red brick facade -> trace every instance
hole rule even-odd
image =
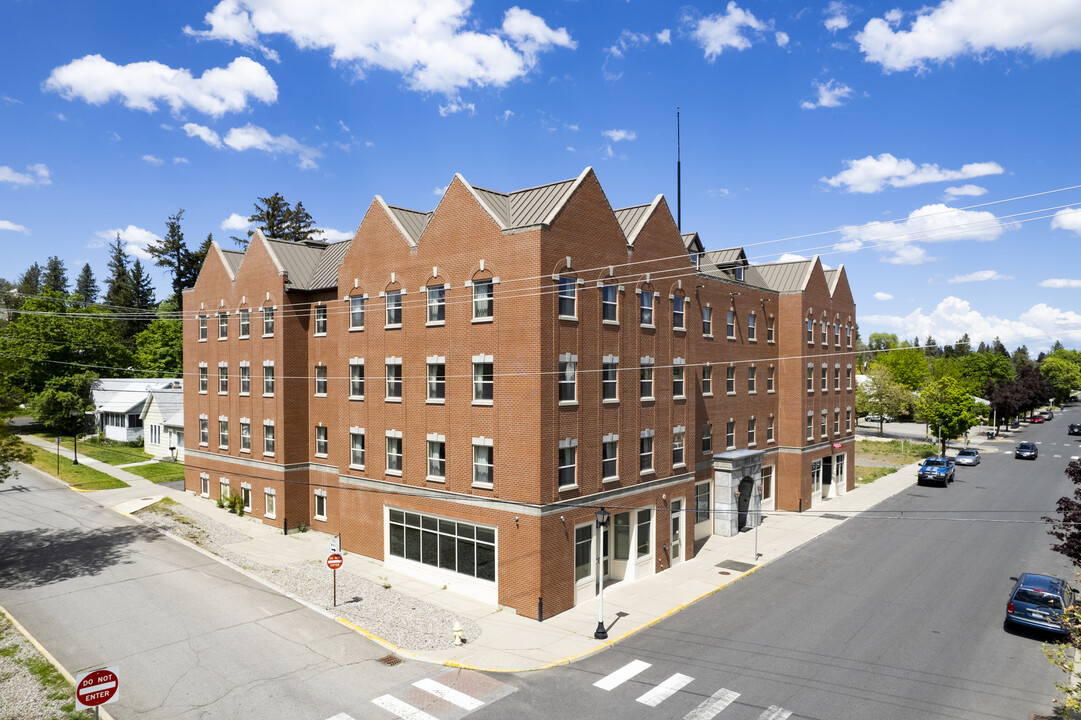
[[[506,195],[480,190],[456,176],[432,214],[413,213],[373,200],[351,244],[293,246],[254,235],[246,254],[212,250],[194,287],[185,293],[185,360],[191,374],[206,369],[207,383],[185,382],[186,484],[195,493],[250,492],[250,515],[291,530],[302,524],[342,536],[342,546],[532,616],[557,614],[592,594],[593,517],[602,505],[614,515],[606,537],[612,577],[634,579],[694,556],[694,536],[711,533],[708,507],[695,507],[695,486],[712,480],[712,455],[730,449],[757,449],[773,474],[764,508],[806,510],[823,492],[812,484],[812,463],[844,456],[842,488],[853,488],[853,377],[847,374],[856,313],[843,269],[824,271],[817,259],[799,264],[800,278],[782,282],[719,266],[689,252],[662,197],[640,208],[614,212],[591,169],[575,180]],[[615,285],[615,320],[604,320],[603,284]],[[353,323],[350,296],[364,296],[363,327]],[[400,322],[388,322],[388,298],[401,291]],[[643,434],[652,440],[652,466],[642,470]],[[490,318],[481,294],[479,318],[475,294],[492,282]],[[642,368],[652,368],[652,392],[643,400]],[[652,298],[652,323],[642,323],[642,295]],[[355,461],[352,444],[363,433],[363,465]],[[437,295],[429,308],[428,289],[443,289],[442,320]],[[712,335],[703,333],[703,309],[712,311]],[[273,452],[265,452],[265,426],[273,424]],[[603,462],[606,442],[617,450],[614,466]],[[264,373],[273,367],[273,393],[264,393]],[[264,334],[265,307],[273,312],[273,332]],[[363,396],[355,391],[356,367],[363,367]],[[712,426],[712,448],[702,446],[705,423]],[[813,364],[813,390],[806,391],[806,363]],[[225,313],[226,339],[218,339],[219,313]],[[672,533],[674,507],[683,524],[679,536]],[[815,321],[813,342],[806,342],[806,319]],[[241,338],[242,311],[247,311],[250,332]],[[683,327],[675,327],[677,303],[683,304]],[[712,393],[703,392],[704,371],[711,373]],[[437,473],[430,473],[430,444],[434,443]],[[673,445],[683,432],[682,464]],[[206,316],[206,339],[201,341],[199,316]],[[400,456],[400,471],[387,467]]]

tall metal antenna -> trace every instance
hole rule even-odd
[[[677,228],[681,233],[681,159],[680,136],[680,109],[677,105]]]

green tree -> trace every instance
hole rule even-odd
[[[944,455],[947,441],[958,439],[978,422],[973,399],[953,377],[945,377],[940,379],[928,381],[921,389],[917,405],[919,415],[929,427],[939,438],[941,445],[940,454]]]
[[[149,377],[176,376],[181,377],[183,370],[183,324],[177,313],[178,307],[169,300],[161,304],[158,309],[158,316],[147,328],[136,336],[135,364],[143,374]]]
[[[914,391],[919,388],[926,379],[929,372],[928,358],[919,348],[904,346],[891,349],[885,352],[880,352],[876,362],[890,369],[893,379],[908,389]]]
[[[76,280],[75,292],[82,300],[86,304],[91,304],[96,302],[99,290],[94,274],[89,263],[85,263],[82,269]]]
[[[45,269],[41,277],[41,290],[49,290],[61,294],[67,294],[69,283],[66,268],[62,260],[57,256],[49,256]]]
[[[314,220],[299,201],[294,209],[278,192],[269,197],[260,197],[254,205],[255,211],[247,220],[253,224],[268,238],[294,242],[304,242],[314,238],[323,232],[314,227]],[[235,242],[243,246],[247,245],[254,231],[249,229],[246,238],[232,237]]]
[[[858,415],[873,414],[880,416],[880,435],[883,431],[881,418],[886,415],[898,416],[908,414],[913,400],[913,393],[894,380],[889,368],[878,363],[872,363],[867,370],[867,380],[856,387],[856,409]]]
[[[1045,358],[1039,367],[1041,375],[1047,380],[1054,389],[1056,398],[1060,401],[1064,400],[1072,394],[1074,390],[1081,388],[1081,368],[1075,363],[1070,361],[1064,352],[1059,354],[1051,355]]]
[[[106,281],[106,290],[103,300],[110,310],[117,314],[116,323],[119,339],[130,351],[134,346],[134,335],[142,329],[133,309],[136,305],[135,288],[129,263],[129,258],[125,250],[124,245],[118,233],[114,242],[110,247],[110,257],[108,265],[110,274]]]
[[[43,425],[51,432],[61,435],[74,435],[83,431],[86,425],[86,413],[93,410],[94,406],[91,397],[92,391],[98,380],[98,375],[90,370],[81,373],[49,379],[45,388],[31,399],[30,408],[36,420]]]
[[[188,249],[181,226],[182,217],[185,211],[181,208],[167,219],[165,236],[148,244],[147,251],[154,259],[155,264],[168,270],[172,276],[171,283],[174,299],[179,302],[182,291],[193,286],[203,259]]]
[[[9,479],[17,479],[20,475],[14,464],[18,462],[27,463],[32,462],[33,456],[32,448],[21,440],[12,430],[8,422],[22,395],[9,386],[4,379],[0,379],[0,484]]]

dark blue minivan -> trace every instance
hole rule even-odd
[[[1072,590],[1064,580],[1044,575],[1025,573],[1020,576],[1011,593],[1007,607],[1006,622],[1065,635],[1068,631],[1062,623],[1062,614],[1064,609],[1074,604],[1074,595]]]

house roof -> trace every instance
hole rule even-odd
[[[224,262],[232,277],[235,278],[237,272],[245,256],[244,252],[220,249],[220,253]]]
[[[455,176],[471,193],[502,230],[512,230],[541,225],[550,224],[588,174],[592,172],[592,168],[587,167],[577,178],[552,183],[509,193],[504,193],[473,186],[459,174]]]
[[[96,382],[92,392],[92,397],[96,412],[126,413],[141,410],[151,390],[182,387],[182,381],[178,379],[162,378],[155,379],[103,378]]]
[[[183,409],[183,390],[179,388],[169,388],[165,389],[154,389],[149,391],[147,400],[140,415],[142,419],[146,418],[151,407],[155,406],[162,417],[163,425],[167,427],[175,427],[182,428],[184,424]]]
[[[316,290],[332,288],[337,286],[337,269],[352,242],[351,240],[333,243],[309,242],[310,243],[282,241],[265,238],[265,244],[277,264],[287,275],[287,289]]]
[[[779,292],[800,292],[805,288],[815,261],[811,260],[801,260],[803,261],[773,263],[755,266],[762,278],[767,288]]]

